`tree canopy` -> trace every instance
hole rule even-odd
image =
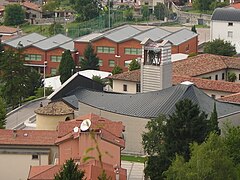
[[[91,44],[89,43],[87,47],[84,52],[84,58],[80,60],[80,64],[81,70],[93,69],[94,70],[99,70],[99,58],[98,58],[96,53],[95,53],[93,48]]]
[[[131,71],[135,70],[140,69],[140,65],[136,59],[133,59],[129,65],[129,69],[128,67],[129,71]]]
[[[62,53],[62,57],[59,67],[60,80],[62,84],[68,79],[72,76],[75,71],[75,64],[71,54],[70,50],[65,50],[63,54]]]
[[[25,15],[25,13],[22,7],[18,4],[10,4],[5,7],[4,16],[4,24],[8,26],[20,25],[20,24],[24,23]]]
[[[167,8],[163,3],[161,3],[157,4],[154,8],[154,13],[155,17],[159,20],[164,20],[164,17],[168,17],[169,12]]]
[[[115,65],[112,71],[113,76],[115,74],[119,74],[123,72],[123,70],[120,66],[116,65]]]
[[[67,160],[65,164],[64,164],[59,172],[55,175],[54,180],[83,180],[84,178],[84,172],[78,169],[78,165],[74,163],[74,160],[72,159],[68,160]]]
[[[228,56],[232,56],[236,55],[236,50],[235,46],[234,46],[229,42],[219,39],[216,39],[211,42],[207,42],[205,46],[204,47],[204,53],[214,54],[219,55]]]
[[[2,97],[0,97],[0,129],[5,129],[6,121],[6,105]]]

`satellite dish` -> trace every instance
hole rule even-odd
[[[90,119],[87,119],[83,120],[83,121],[80,126],[81,131],[86,131],[90,128],[91,124],[91,123]]]
[[[78,127],[74,127],[73,132],[76,133],[80,130],[79,129]]]

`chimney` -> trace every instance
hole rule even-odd
[[[161,90],[172,86],[172,72],[171,51],[171,42],[167,41],[164,40],[160,43],[155,42],[148,38],[141,42],[142,46],[142,51],[141,72],[141,92],[145,92]]]

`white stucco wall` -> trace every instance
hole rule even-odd
[[[138,83],[129,81],[116,80],[113,80],[113,90],[114,92],[127,93],[136,93],[136,84]],[[123,91],[123,86],[124,84],[127,85],[127,91]]]
[[[240,35],[239,31],[240,27],[240,22],[233,21],[219,21],[213,20],[215,21],[211,21],[210,38],[211,40],[218,39],[218,38],[222,39],[226,41],[229,41],[233,44],[231,45],[235,45],[236,49],[237,52],[240,53]],[[228,31],[232,31],[233,33],[233,37],[228,37]],[[228,26],[228,24],[229,22],[233,23],[233,26]]]

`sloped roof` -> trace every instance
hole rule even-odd
[[[158,41],[166,36],[171,35],[169,34],[173,34],[172,33],[168,31],[161,28],[159,28],[155,27],[155,28],[150,29],[138,34],[139,35],[134,36],[133,39],[135,39],[141,42],[147,37],[154,41]]]
[[[213,13],[211,19],[211,20],[224,21],[240,21],[240,10],[238,9],[236,9],[231,7],[229,8],[216,8]]]
[[[39,6],[39,5],[29,1],[25,1],[21,3],[21,5],[27,8],[40,12],[42,12],[41,6]]]
[[[22,43],[23,47],[26,47],[32,45],[32,44],[42,40],[46,39],[46,37],[41,35],[37,33],[33,33],[20,37],[13,39],[8,40],[3,43],[12,47],[17,48],[18,43],[21,42],[21,45]]]
[[[77,39],[73,41],[76,42],[89,42],[93,39],[99,37],[103,35],[103,33],[92,33],[78,38]]]
[[[74,42],[72,41],[68,41],[70,42],[67,42],[59,46],[60,48],[64,48],[62,49],[73,51],[71,52],[75,51],[74,44]]]
[[[51,37],[38,42],[33,44],[33,46],[37,47],[43,50],[47,50],[55,48],[66,43],[70,41],[72,41],[72,39],[62,34],[58,34],[56,35]]]
[[[119,80],[123,80],[135,82],[140,82],[140,69],[137,70],[129,71],[128,71],[118,74],[113,75],[109,77],[110,79]]]
[[[20,29],[16,28],[2,25],[1,27],[0,25],[0,33],[5,33],[12,34],[18,31]]]
[[[178,61],[173,62],[173,74],[177,75],[190,76],[196,76],[209,73],[212,72],[217,71],[228,68],[236,69],[240,69],[240,58],[223,56],[208,54],[202,54],[188,58],[184,60]]]
[[[52,130],[14,130],[0,129],[0,145],[41,145],[39,146],[46,145],[54,145],[55,141],[57,137],[57,132]]]
[[[240,104],[240,92],[239,92],[237,93],[236,93],[222,97],[217,100],[233,103],[237,103]]]
[[[214,101],[217,105],[217,109],[219,116],[229,114],[240,110],[240,106],[237,106],[226,103],[222,103],[217,101],[210,97],[193,85],[189,85],[178,84],[180,85],[173,86],[169,88],[158,91],[154,91],[145,93],[133,94],[117,94],[101,92],[97,92],[81,88],[77,88],[67,95],[75,95],[80,102],[99,109],[119,114],[143,118],[154,118],[161,114],[167,115],[172,114],[175,110],[175,105],[179,100],[187,98],[191,100],[195,103],[199,105],[200,109],[204,111],[208,114],[212,112]]]
[[[188,29],[184,28],[185,29],[182,29],[173,33],[172,33],[168,36],[167,36],[162,39],[170,41],[173,45],[178,45],[191,39],[198,36],[198,34]]]

